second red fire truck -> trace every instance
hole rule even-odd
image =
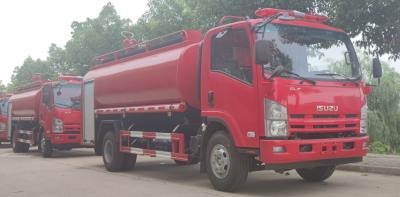
[[[11,95],[3,93],[0,96],[0,143],[9,141],[10,136],[8,131],[9,117],[9,110],[8,108],[9,98]]]
[[[43,80],[39,75],[35,75],[31,83],[19,88],[9,100],[11,120],[10,126],[13,152],[27,152],[30,146],[38,146],[39,151],[46,157],[52,156],[53,150],[69,150],[73,148],[82,147],[81,142],[81,122],[80,101],[82,78],[74,76],[60,76],[57,81],[53,81]]]

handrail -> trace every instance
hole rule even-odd
[[[159,49],[183,42],[191,39],[191,30],[183,30],[169,34],[147,41],[128,47],[101,55],[94,58],[91,63],[92,66],[100,65],[118,60],[124,58],[141,54],[154,50]]]

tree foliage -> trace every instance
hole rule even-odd
[[[350,1],[344,0],[303,0],[299,1],[281,0],[240,0],[235,1],[229,0],[149,0],[149,9],[141,18],[134,28],[135,33],[146,39],[179,30],[183,28],[199,28],[205,31],[217,25],[220,18],[229,15],[244,16],[255,17],[253,12],[259,8],[271,7],[285,9],[292,9],[300,11],[322,14],[330,17],[328,22],[332,25],[346,30],[352,38],[358,38],[357,45],[374,54],[389,54],[391,58],[396,59],[400,58],[400,19],[400,15],[395,13],[400,13],[400,1],[396,0],[354,0]]]
[[[88,18],[83,22],[74,21],[71,26],[72,30],[72,38],[67,43],[65,47],[65,62],[72,67],[72,71],[76,74],[84,75],[88,69],[91,61],[95,56],[121,48],[121,38],[122,40],[121,32],[129,30],[131,23],[130,19],[121,19],[114,7],[111,3],[104,6],[97,18],[92,19]]]
[[[43,78],[48,79],[53,79],[56,77],[56,73],[55,73],[53,68],[52,67],[47,61],[43,61],[39,59],[36,60],[32,59],[30,56],[26,58],[21,66],[15,67],[11,79],[12,83],[7,88],[9,92],[13,92],[16,88],[20,86],[31,82],[31,79],[34,74],[41,74]]]

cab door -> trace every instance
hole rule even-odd
[[[48,137],[51,134],[53,118],[52,109],[53,108],[52,89],[51,85],[44,85],[42,91],[42,95],[39,115],[40,121],[41,126],[42,126],[46,135],[44,136]]]
[[[257,126],[259,115],[258,99],[257,78],[255,66],[253,62],[253,44],[252,40],[254,40],[249,23],[244,22],[231,26],[224,26],[220,28],[209,31],[205,37],[202,49],[201,91],[202,111],[202,115],[207,117],[210,120],[214,120],[224,124],[228,127],[237,147],[257,147],[259,135]]]

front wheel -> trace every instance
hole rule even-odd
[[[103,162],[107,170],[113,172],[128,170],[134,168],[136,161],[137,155],[134,154],[122,153],[119,150],[118,138],[115,136],[114,132],[107,132],[105,136],[104,135],[103,146]]]
[[[222,191],[226,191],[230,192],[236,190],[245,183],[248,175],[249,169],[249,160],[247,156],[242,154],[238,153],[230,137],[223,131],[218,131],[212,135],[207,146],[206,159],[206,167],[208,176],[211,182],[216,189]]]
[[[43,157],[48,158],[52,156],[53,152],[53,147],[49,139],[48,141],[42,133],[42,135],[41,140],[39,146],[39,150],[42,154]]]
[[[320,167],[310,168],[296,169],[297,173],[306,181],[313,182],[321,182],[327,179],[332,175],[335,170],[335,166],[322,166]]]

